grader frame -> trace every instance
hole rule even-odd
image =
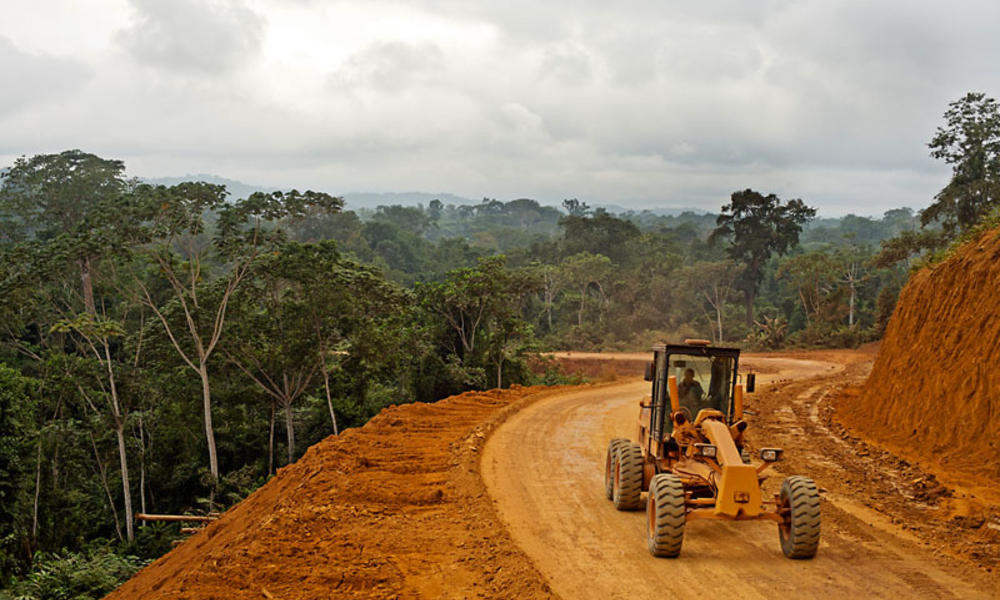
[[[641,401],[636,433],[639,444],[618,437],[610,442],[605,463],[605,492],[618,510],[636,510],[645,505],[647,512],[647,540],[651,554],[673,558],[679,555],[686,521],[705,519],[740,521],[769,520],[777,523],[783,553],[790,558],[811,558],[817,551],[819,539],[819,498],[815,484],[807,477],[789,476],[773,499],[762,498],[761,485],[766,470],[782,456],[779,448],[761,448],[762,462],[754,465],[745,449],[745,433],[749,425],[743,418],[744,387],[738,380],[740,349],[715,347],[702,340],[686,340],[684,344],[664,344],[653,347],[653,361],[647,366],[646,379],[652,383],[651,395]],[[678,372],[700,364],[711,373],[708,393],[693,384],[692,373],[685,373],[686,392],[679,391]],[[755,375],[746,376],[747,393],[754,391]],[[642,502],[641,493],[648,490],[646,502]]]

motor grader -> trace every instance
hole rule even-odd
[[[706,340],[687,340],[682,344],[664,344],[653,347],[653,361],[646,366],[646,380],[652,382],[652,393],[641,401],[637,426],[639,445],[621,437],[610,441],[605,462],[605,493],[618,510],[635,510],[643,507],[642,492],[648,491],[646,502],[648,548],[654,556],[675,558],[680,554],[686,522],[699,519],[738,521],[769,520],[777,523],[782,551],[788,558],[812,558],[818,549],[820,529],[819,495],[813,480],[800,476],[788,476],[773,499],[763,499],[761,487],[769,467],[782,458],[781,448],[761,448],[759,463],[754,464],[745,448],[747,423],[743,418],[743,394],[755,388],[755,374],[746,375],[746,391],[739,379],[739,349],[714,347]]]

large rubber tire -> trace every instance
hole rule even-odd
[[[651,554],[658,557],[676,558],[680,554],[686,520],[685,496],[682,482],[676,475],[663,473],[654,476],[650,484],[647,506],[647,529],[648,547]]]
[[[814,557],[818,549],[820,537],[820,500],[817,488],[812,479],[802,476],[790,476],[784,480],[780,494],[780,507],[785,513],[785,522],[779,525],[779,537],[783,553],[786,557],[796,559],[808,559]]]
[[[628,443],[629,440],[622,438],[615,438],[610,441],[606,455],[605,468],[605,493],[608,500],[613,500],[614,477],[617,446],[623,443]]]
[[[615,475],[613,489],[612,500],[616,509],[624,511],[631,510],[636,510],[642,507],[641,498],[643,478],[643,457],[641,447],[636,444],[627,441],[617,446],[615,454]]]

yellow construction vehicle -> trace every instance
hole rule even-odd
[[[766,478],[763,471],[782,458],[781,448],[761,448],[760,463],[754,464],[743,445],[748,424],[743,418],[743,394],[754,391],[755,374],[746,375],[746,391],[739,381],[739,348],[712,347],[706,340],[687,340],[682,344],[664,344],[653,347],[654,359],[646,368],[646,380],[652,382],[652,394],[641,401],[637,435],[640,445],[619,437],[609,443],[605,464],[605,493],[618,510],[635,510],[643,507],[642,494],[646,490],[647,536],[649,550],[654,556],[677,557],[680,553],[686,521],[698,519],[732,520],[769,520],[777,522],[782,551],[788,558],[812,558],[817,552],[820,533],[820,507],[818,490],[811,479],[800,476],[788,476],[773,499],[763,499],[760,483]]]

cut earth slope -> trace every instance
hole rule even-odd
[[[107,597],[114,600],[142,598],[189,599],[424,598],[500,598],[544,599],[553,597],[536,568],[513,542],[500,521],[479,474],[479,454],[489,433],[511,413],[541,398],[561,392],[557,387],[514,388],[509,390],[467,393],[430,404],[417,403],[387,408],[366,425],[313,445],[298,462],[280,470],[269,482],[184,543],[150,565]]]
[[[1000,320],[1000,230],[992,230],[960,248],[950,259],[914,274],[901,294],[869,378],[861,387],[845,394],[838,402],[837,418],[855,432],[931,469],[984,495],[1000,494]]]

